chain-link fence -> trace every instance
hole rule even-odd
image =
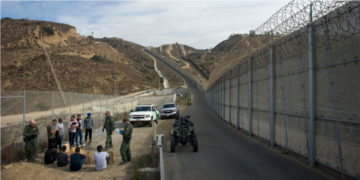
[[[280,31],[265,47],[250,54],[239,63],[236,68],[227,72],[212,85],[206,94],[207,102],[220,118],[228,122],[237,128],[245,130],[251,135],[257,136],[268,141],[271,146],[277,145],[308,158],[310,166],[318,163],[337,170],[341,173],[360,178],[360,51],[360,2],[341,2],[337,8],[331,7],[324,16],[316,17],[316,21],[312,21],[312,8],[321,1],[314,1],[314,4],[303,5],[302,13],[307,13],[307,26],[296,29],[294,24],[278,24],[274,28]],[[281,25],[292,25],[293,29],[284,29]],[[292,7],[296,1],[288,4]],[[272,30],[269,26],[266,33]],[[295,15],[288,18],[296,18]]]
[[[159,107],[166,103],[175,102],[178,89],[167,89],[162,91],[155,91],[141,92],[123,96],[113,96],[105,95],[64,92],[63,97],[60,92],[52,91],[1,91],[1,148],[2,164],[24,159],[23,128],[30,120],[35,120],[40,132],[38,140],[40,150],[44,149],[47,144],[46,126],[54,119],[63,118],[66,126],[72,114],[81,114],[83,119],[89,111],[94,119],[94,126],[99,127],[103,125],[104,118],[104,114],[108,109],[116,120],[120,120],[124,118],[130,110],[141,104],[153,104]],[[64,133],[65,141],[68,137],[68,133]]]

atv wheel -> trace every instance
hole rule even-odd
[[[193,145],[193,150],[194,152],[198,152],[198,143],[197,138],[194,134],[192,145]]]
[[[170,151],[171,149],[171,153],[174,153],[175,151],[175,145],[176,147],[175,143],[175,139],[172,135],[171,140],[171,145],[170,143],[171,147]]]
[[[153,127],[153,121],[152,118],[149,122],[149,127]]]

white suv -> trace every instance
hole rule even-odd
[[[157,124],[158,122],[159,111],[158,111],[156,106],[154,105],[139,105],[141,106],[137,106],[129,115],[129,121],[133,124],[139,122],[145,123],[144,122],[148,123],[148,124],[151,128],[154,120]]]

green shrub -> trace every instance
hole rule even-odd
[[[36,105],[37,108],[43,111],[50,109],[50,108],[46,103],[42,102],[38,102]]]
[[[43,27],[43,31],[48,35],[54,35],[55,34],[53,28],[51,27]]]
[[[109,62],[108,58],[107,60],[106,57],[104,57],[100,55],[95,55],[89,59],[95,62],[97,62],[104,63]]]

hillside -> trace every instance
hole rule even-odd
[[[152,51],[162,56],[171,61],[175,62],[178,66],[187,71],[196,79],[200,82],[205,89],[211,84],[226,71],[231,68],[236,64],[240,62],[243,57],[256,50],[262,47],[270,38],[266,36],[260,36],[244,34],[233,34],[227,39],[223,41],[218,44],[213,48],[208,50],[200,50],[184,45],[176,43],[176,44],[163,45],[157,48],[152,48]]]
[[[188,56],[190,54],[199,52],[199,51],[192,47],[176,43],[175,44],[171,44],[163,45],[159,47],[155,48],[151,48],[151,51],[161,56],[177,65],[181,68],[186,71],[192,76],[204,85],[207,81],[207,74],[204,75],[200,66],[189,59]]]
[[[76,33],[76,29],[72,26],[63,24],[41,21],[27,20],[23,19],[19,20],[5,18],[1,20],[1,37],[2,41],[1,46],[1,90],[58,90],[50,70],[50,66],[45,57],[42,48],[43,43],[49,53],[57,75],[63,90],[77,92],[107,94],[114,94],[116,83],[121,94],[125,94],[137,91],[156,88],[158,87],[158,76],[153,67],[153,60],[147,55],[141,51],[142,46],[134,43],[117,38],[111,38],[95,39],[91,37],[83,37]],[[182,82],[180,78],[174,80]]]

